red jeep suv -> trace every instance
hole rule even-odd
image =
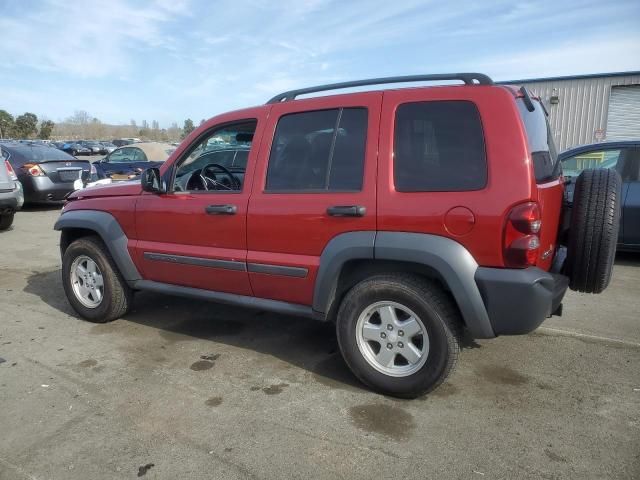
[[[461,334],[480,339],[532,332],[551,314],[561,314],[561,301],[567,288],[598,294],[610,280],[619,222],[620,178],[614,170],[587,170],[578,178],[571,204],[564,197],[564,183],[543,104],[524,90],[495,84],[485,75],[472,73],[383,78],[286,91],[264,105],[215,116],[191,134],[160,168],[146,169],[140,180],[79,190],[71,194],[54,229],[61,231],[62,273],[65,292],[73,308],[85,319],[103,323],[123,316],[131,307],[134,291],[143,290],[207,300],[334,322],[342,355],[357,377],[377,391],[410,398],[435,389],[451,372],[459,355]],[[297,99],[301,95],[367,85],[458,80],[463,84],[381,90]]]

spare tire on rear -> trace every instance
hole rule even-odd
[[[590,169],[583,171],[577,179],[575,185],[572,207],[567,256],[567,273],[569,277],[569,286],[572,290],[588,293],[601,293],[609,284],[613,266],[620,222],[621,178],[615,170],[607,169]]]

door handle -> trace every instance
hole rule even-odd
[[[342,217],[363,217],[366,212],[366,207],[362,206],[354,205],[348,206],[333,206],[327,208],[327,214],[331,216]]]
[[[205,207],[205,213],[212,215],[235,215],[237,211],[237,206],[228,204],[226,205],[210,205]]]

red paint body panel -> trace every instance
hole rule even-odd
[[[537,185],[537,198],[541,214],[542,224],[539,235],[540,239],[540,253],[536,266],[546,271],[550,271],[558,244],[558,234],[562,208],[564,192],[564,188],[563,177],[558,179],[544,184]]]
[[[145,259],[144,252],[172,254],[240,262],[245,262],[247,246],[246,219],[248,202],[251,191],[253,176],[258,157],[260,141],[269,109],[264,107],[260,107],[226,114],[213,118],[190,135],[191,142],[197,142],[203,133],[216,126],[234,121],[257,119],[258,124],[248,162],[242,191],[230,193],[219,191],[192,193],[143,194],[139,198],[136,211],[138,240],[136,258],[146,279],[199,288],[244,295],[252,294],[247,272],[204,266],[188,265]],[[209,215],[204,210],[208,205],[234,204],[237,209],[236,215]],[[189,141],[184,141],[182,145],[162,167],[164,173],[187,153]]]
[[[535,181],[526,142],[525,132],[512,93],[506,89],[489,86],[459,87],[453,86],[385,91],[381,123],[378,189],[378,230],[426,233],[451,237],[467,248],[481,266],[504,266],[502,255],[502,240],[505,215],[514,204],[529,200],[535,200]],[[404,193],[395,191],[393,176],[393,146],[396,108],[403,103],[433,100],[463,100],[472,102],[478,107],[484,133],[488,170],[488,179],[486,188],[476,191],[454,192],[418,192]],[[445,227],[444,216],[451,208],[460,206],[469,209],[475,217],[475,224],[468,234],[452,236]]]
[[[382,92],[370,92],[287,102],[273,106],[260,149],[261,157],[256,170],[253,192],[250,200],[247,223],[248,245],[248,262],[261,262],[279,265],[290,255],[297,256],[298,262],[291,265],[309,268],[309,273],[306,278],[287,277],[250,273],[250,280],[255,296],[311,305],[316,271],[320,255],[329,241],[335,236],[345,232],[376,229],[376,170],[380,109],[382,98]],[[278,120],[283,115],[296,112],[336,108],[366,107],[368,111],[368,131],[366,144],[363,189],[359,192],[345,193],[335,192],[307,193],[269,193],[264,191],[265,186],[268,158]],[[330,217],[326,208],[339,205],[358,205],[366,207],[366,214],[362,217]]]

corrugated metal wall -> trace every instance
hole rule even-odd
[[[524,85],[543,100],[549,112],[551,125],[559,151],[575,146],[606,140],[606,131],[610,92],[612,86],[640,84],[640,75],[609,77],[605,76],[593,78],[522,82],[513,85]],[[555,104],[550,103],[551,96],[558,96],[559,103]]]
[[[618,139],[630,139],[628,138],[640,139],[640,85],[633,85],[631,86],[614,86],[611,91],[607,123],[607,138],[611,140]]]

